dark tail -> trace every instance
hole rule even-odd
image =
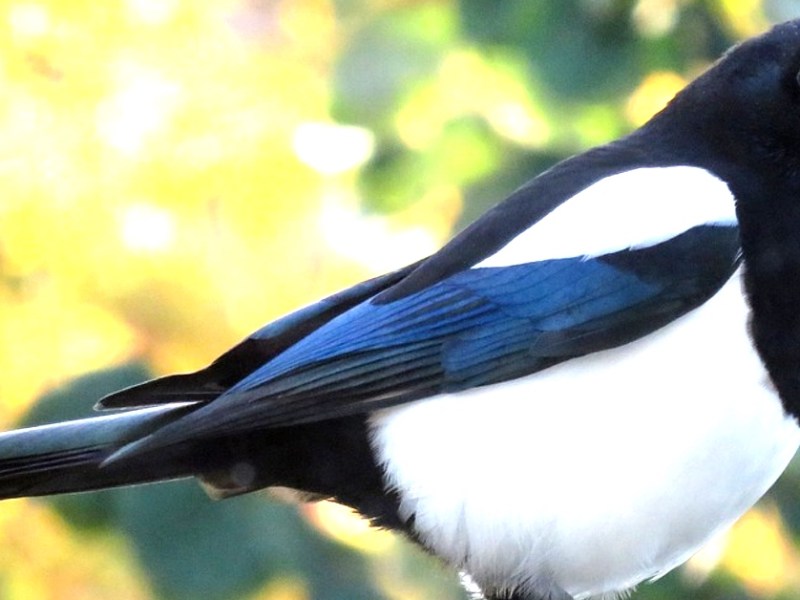
[[[194,409],[191,405],[171,405],[139,410],[0,433],[0,499],[84,491],[193,476],[197,471],[194,448],[173,448],[168,453],[145,459],[104,464],[105,459],[127,443],[136,440],[177,419]]]

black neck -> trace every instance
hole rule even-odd
[[[800,421],[800,192],[787,189],[785,179],[780,185],[760,186],[758,193],[748,194],[747,190],[736,192],[740,225],[746,289],[752,310],[751,331],[755,344],[778,391],[786,411]]]

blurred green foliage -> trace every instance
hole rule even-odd
[[[794,16],[800,6],[788,0],[222,0],[203,2],[132,0],[101,3],[22,0],[0,5],[0,132],[0,372],[0,418],[5,426],[85,416],[100,395],[166,371],[196,369],[265,321],[333,290],[431,253],[451,234],[534,175],[570,155],[622,135],[640,124],[737,40],[764,30],[770,22]],[[0,505],[0,598],[160,598],[292,600],[465,598],[453,575],[402,540],[365,530],[363,524],[330,506],[297,508],[269,501],[262,493],[213,504],[189,481],[154,486]],[[800,467],[793,465],[766,500],[722,540],[682,569],[635,593],[640,600],[800,598],[798,535],[800,531]],[[51,389],[24,417],[33,399]]]

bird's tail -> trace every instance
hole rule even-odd
[[[162,455],[134,461],[104,464],[105,460],[122,446],[146,435],[192,410],[192,405],[169,405],[156,408],[138,410],[0,433],[0,499],[84,491],[191,476],[196,473],[196,465],[192,464],[194,453],[188,448],[173,448],[168,456]]]

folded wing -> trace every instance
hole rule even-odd
[[[729,279],[739,263],[738,227],[714,224],[694,227],[666,241],[643,248],[623,250],[591,258],[578,257],[539,261],[506,267],[473,268],[461,271],[423,290],[387,302],[376,296],[338,315],[244,378],[214,401],[124,450],[122,455],[169,445],[193,437],[210,438],[237,432],[331,419],[436,395],[499,382],[532,373],[571,358],[619,346],[654,331],[705,302]]]

